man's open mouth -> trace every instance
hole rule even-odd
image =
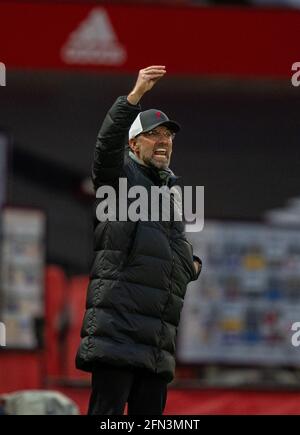
[[[155,150],[154,155],[156,157],[163,157],[167,158],[167,150],[163,148],[159,148]]]

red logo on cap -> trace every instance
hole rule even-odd
[[[158,112],[156,112],[156,117],[159,118],[161,117],[161,112],[156,111]]]

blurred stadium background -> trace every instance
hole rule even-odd
[[[184,185],[205,185],[205,226],[203,232],[191,234],[196,253],[204,259],[201,279],[189,287],[178,340],[178,364],[176,377],[170,388],[166,414],[300,414],[300,349],[292,344],[292,325],[300,319],[300,180],[299,176],[300,88],[292,85],[292,64],[299,62],[300,0],[166,1],[0,1],[0,60],[6,67],[6,86],[0,86],[0,190],[1,222],[0,267],[0,320],[6,327],[6,346],[0,347],[0,394],[35,389],[60,391],[73,400],[85,414],[89,392],[89,376],[74,369],[74,357],[78,343],[92,250],[93,199],[89,177],[95,139],[103,117],[115,98],[129,91],[140,68],[156,63],[166,65],[169,74],[142,102],[143,108],[158,107],[182,124],[183,129],[176,139],[171,169],[184,178]]]

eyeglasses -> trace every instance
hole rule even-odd
[[[168,139],[174,140],[176,134],[175,133],[168,130],[164,131],[159,131],[154,129],[147,132],[141,133],[143,135],[150,138],[155,139],[156,139],[162,136]]]

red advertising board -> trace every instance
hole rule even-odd
[[[299,45],[300,23],[300,11],[245,8],[166,7],[158,6],[110,5],[57,3],[3,2],[0,6],[0,61],[6,64],[7,68],[88,69],[122,72],[134,72],[141,67],[151,64],[166,64],[169,73],[184,74],[284,77],[291,76],[291,67],[294,62],[300,61]]]

